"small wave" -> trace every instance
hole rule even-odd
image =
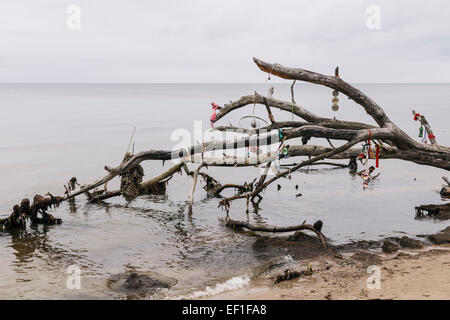
[[[209,286],[203,290],[195,291],[191,294],[185,296],[171,297],[170,299],[180,300],[181,299],[196,299],[209,296],[213,296],[224,292],[229,291],[240,289],[245,287],[249,285],[250,281],[250,277],[247,275],[243,275],[245,276],[240,276],[234,277],[224,282],[216,284],[216,285],[211,287]]]

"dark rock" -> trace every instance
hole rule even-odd
[[[311,245],[315,245],[320,244],[320,240],[317,237],[308,235],[309,234],[304,233],[301,231],[297,231],[292,235],[288,236],[287,241],[292,241],[306,243]]]
[[[252,278],[261,278],[268,275],[275,270],[285,267],[290,262],[285,261],[284,262],[272,263],[263,266],[259,266],[252,269],[253,274]]]
[[[359,249],[367,250],[370,249],[377,249],[381,247],[381,243],[380,241],[366,240],[362,240],[354,242],[338,246],[337,245],[337,249],[342,250],[348,252],[352,252]]]
[[[402,247],[406,248],[415,249],[419,249],[424,247],[424,243],[418,240],[412,239],[406,236],[404,236],[400,238],[399,243]]]
[[[443,244],[450,243],[450,226],[443,230],[439,233],[431,235],[428,236],[428,238],[433,244],[437,244],[438,245]]]
[[[304,270],[299,272],[292,269],[286,269],[283,274],[277,276],[274,281],[275,284],[279,283],[283,281],[286,281],[298,278],[302,276],[311,276],[313,273],[312,269]]]
[[[265,254],[286,255],[286,254],[290,255],[294,258],[302,259],[306,259],[330,253],[332,253],[334,247],[330,244],[327,245],[327,249],[324,249],[319,239],[315,236],[306,234],[301,231],[298,231],[293,234],[286,236],[276,236],[272,237],[266,236],[262,236],[255,240],[252,246],[254,250]]]
[[[411,255],[403,252],[401,252],[397,254],[394,259],[409,258],[411,257]]]
[[[169,288],[178,283],[176,279],[166,277],[159,274],[155,272],[151,272],[139,273],[133,272],[129,273],[127,272],[121,274],[113,275],[108,281],[108,286],[113,290],[129,295],[137,295],[142,296],[155,293],[157,289],[162,288]]]
[[[342,254],[338,253],[337,253],[333,256],[335,259],[339,259],[340,260],[344,258]]]
[[[280,275],[277,276],[274,281],[275,284],[285,281],[291,280],[300,277],[302,274],[300,272],[290,269],[286,269],[284,272],[284,274]]]
[[[267,248],[270,244],[270,237],[266,236],[263,236],[259,238],[253,243],[252,248],[255,250],[263,250]]]
[[[372,265],[376,265],[381,264],[383,260],[382,259],[381,257],[375,254],[368,252],[364,251],[360,251],[351,256],[351,258],[360,262],[365,267]]]
[[[388,253],[393,253],[399,250],[400,246],[395,243],[391,241],[385,240],[382,247],[383,252]]]

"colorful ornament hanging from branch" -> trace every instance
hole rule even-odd
[[[376,164],[375,162],[377,169],[379,166],[379,161],[381,149],[380,145],[376,143],[377,142],[371,140],[371,132],[369,129],[369,137],[367,141],[362,145],[361,153],[358,156],[358,158],[364,166],[365,165],[367,164],[369,159],[376,159]],[[375,150],[372,146],[372,142],[373,142],[375,146]]]
[[[414,110],[412,111],[413,115],[413,120],[415,121],[419,121],[420,123],[419,132],[418,137],[421,138],[422,143],[428,143],[428,139],[429,140],[431,144],[436,144],[436,136],[434,135],[428,122],[425,118],[425,116],[418,113]]]
[[[371,176],[374,170],[379,167],[379,161],[381,149],[380,145],[374,141],[371,140],[371,132],[372,131],[368,130],[369,135],[367,141],[362,146],[362,150],[358,157],[361,162],[366,168],[358,173],[356,174],[360,175],[363,180],[363,190],[366,190],[368,187],[368,182],[373,179],[379,176],[379,172],[376,176]],[[369,159],[375,159],[375,167],[371,166],[369,168],[368,163]],[[372,147],[372,141],[375,146],[375,151]]]

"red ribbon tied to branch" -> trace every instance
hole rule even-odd
[[[213,129],[214,125],[214,124],[217,118],[216,111],[219,107],[215,102],[211,102],[213,112],[210,117],[211,126]]]
[[[379,166],[379,159],[380,147],[378,144],[376,147],[376,168],[380,167]]]

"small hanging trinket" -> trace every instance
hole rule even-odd
[[[339,100],[338,98],[339,92],[338,90],[334,90],[332,94],[333,95],[332,102],[332,110],[336,112],[337,111],[339,110],[339,106],[338,104]],[[339,77],[339,67],[336,67],[335,72],[335,77]]]
[[[271,80],[270,74],[271,75],[274,69],[275,65],[273,65],[271,71],[267,73],[267,79],[264,81],[266,82]]]
[[[415,121],[419,121],[420,123],[419,132],[418,137],[421,138],[422,143],[428,143],[428,139],[432,145],[436,143],[436,138],[432,131],[430,126],[428,122],[425,118],[425,116],[418,113],[414,110],[412,110],[413,116],[413,120]]]
[[[338,104],[339,100],[337,96],[338,96],[339,92],[336,90],[334,90],[332,94],[333,94],[332,103],[333,103],[332,106],[332,110],[336,112],[337,111],[339,110],[339,106]]]
[[[427,143],[427,139],[428,141],[427,136],[427,132],[425,129],[423,132],[422,143],[428,144]]]
[[[283,143],[279,148],[278,155],[278,159],[287,158],[289,157],[288,151],[289,153],[289,147],[291,146],[287,145],[285,146]]]
[[[380,145],[377,144],[376,147],[376,168],[379,168],[379,163],[380,149]]]
[[[256,146],[250,146],[249,149],[250,152],[254,153],[258,153],[258,147]]]
[[[368,187],[368,182],[370,178],[370,173],[369,169],[364,170],[361,174],[361,176],[363,180],[363,190],[366,190]]]
[[[282,139],[283,137],[282,130],[280,127],[279,132],[279,138]]]
[[[276,159],[273,166],[275,170],[275,173],[278,173],[280,170],[280,163],[279,159]]]
[[[288,145],[282,149],[282,153],[284,157],[284,158],[288,158],[289,157],[288,153],[289,145]]]
[[[379,173],[372,177],[371,175],[375,169],[379,167],[379,162],[381,147],[376,141],[372,140],[372,135],[370,130],[368,130],[368,140],[362,146],[362,150],[358,157],[363,165],[367,167],[363,170],[357,173],[363,180],[363,190],[366,190],[368,187],[368,182],[377,177]],[[369,167],[368,163],[369,159],[375,159],[375,167],[373,166]],[[375,147],[376,148],[372,148],[372,141]]]

